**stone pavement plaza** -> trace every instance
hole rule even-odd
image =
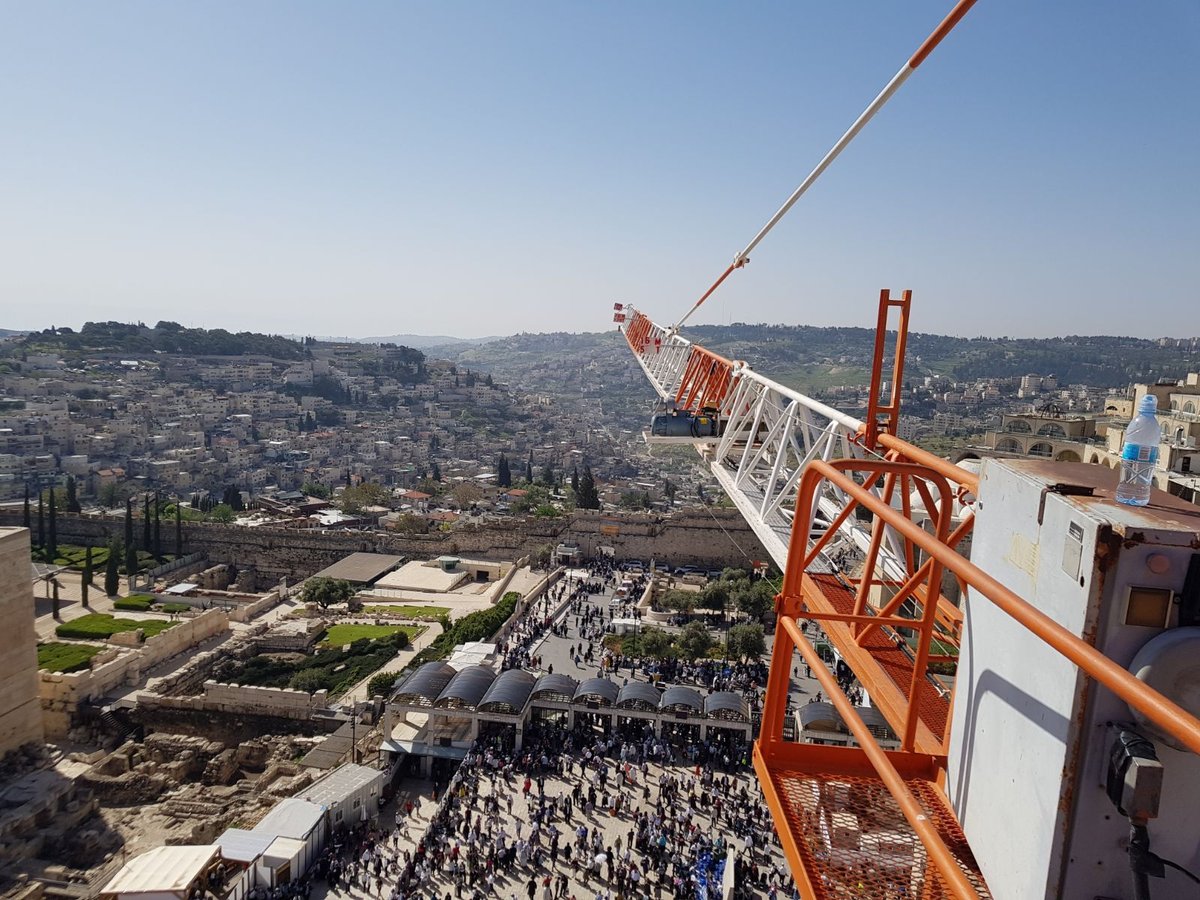
[[[674,888],[661,885],[653,872],[636,890],[619,895],[616,886],[601,875],[590,875],[579,863],[580,854],[574,853],[569,864],[561,852],[553,864],[547,853],[538,867],[515,862],[509,873],[498,872],[491,885],[481,876],[474,885],[457,885],[445,870],[432,873],[410,900],[440,900],[445,897],[473,897],[476,888],[486,897],[526,900],[529,877],[537,880],[536,900],[542,900],[542,879],[547,875],[568,877],[568,899],[674,897]],[[643,782],[619,788],[626,806],[618,815],[598,808],[589,814],[581,805],[573,807],[569,821],[557,814],[550,826],[560,831],[560,847],[574,842],[576,830],[580,825],[599,830],[603,847],[627,849],[634,834],[634,815],[639,811],[653,811],[660,795],[659,781],[667,773],[686,780],[696,771],[693,767],[680,764],[664,764],[648,763],[649,799],[643,799]],[[480,777],[476,797],[458,802],[467,804],[465,811],[486,830],[485,798],[495,796],[500,809],[494,827],[504,829],[510,842],[530,836],[531,813],[538,807],[539,792],[535,778],[528,795],[523,793],[524,776],[519,773],[506,777],[498,773]],[[423,840],[438,808],[426,783],[406,780],[397,796],[381,813],[380,826],[395,833],[383,841],[401,860],[404,849],[414,852],[418,842]],[[689,801],[686,794],[674,801],[673,810],[689,810],[698,832],[711,836],[722,833],[738,855],[746,850],[746,840],[735,836],[726,818],[714,824],[712,807]],[[782,885],[780,898],[791,895],[791,878],[768,821],[766,841],[760,842],[753,855],[757,866]],[[565,777],[545,776],[543,793],[548,800],[568,796],[577,784],[585,790],[594,783],[595,770],[572,762]],[[388,900],[395,878],[385,878],[381,892],[342,882],[331,892],[322,880],[314,882],[313,897],[353,898],[357,900]],[[734,792],[744,786],[754,798],[761,798],[753,773],[744,770],[731,776]],[[740,868],[738,881],[747,897],[769,897],[769,890],[750,884]],[[465,854],[468,839],[457,834],[451,840],[460,843]],[[415,802],[412,814],[404,814],[406,800]],[[617,778],[609,778],[610,796]],[[632,857],[639,862],[645,857],[635,852]]]

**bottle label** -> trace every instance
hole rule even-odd
[[[1158,456],[1158,447],[1155,445],[1142,445],[1126,442],[1123,447],[1123,451],[1121,455],[1123,461],[1145,463],[1152,464],[1156,463]]]

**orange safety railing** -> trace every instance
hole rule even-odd
[[[693,344],[676,397],[676,403],[679,408],[694,411],[709,408],[721,408],[732,384],[734,364],[726,358]]]
[[[793,647],[800,652],[861,746],[861,754],[914,830],[946,891],[958,898],[980,897],[981,882],[966,875],[961,853],[952,852],[943,832],[931,826],[929,809],[914,794],[913,779],[934,778],[945,763],[944,755],[913,752],[918,719],[918,691],[927,680],[926,670],[936,623],[935,604],[926,601],[937,595],[942,570],[950,572],[970,590],[973,602],[991,602],[1193,752],[1200,752],[1200,721],[1000,583],[957,552],[951,541],[965,533],[963,526],[949,532],[950,476],[972,493],[977,483],[970,474],[932,456],[937,465],[926,465],[925,453],[889,435],[879,435],[893,456],[912,459],[811,461],[799,483],[796,514],[783,587],[777,601],[779,628],[771,662],[761,732],[755,744],[755,765],[764,776],[764,789],[793,871],[801,885],[813,885],[806,868],[813,864],[793,833],[795,814],[770,778],[776,770],[804,767],[806,760],[828,763],[830,748],[782,741],[782,725],[786,712]],[[815,557],[806,528],[823,481],[844,492],[850,505],[870,511],[877,529],[892,528],[911,547],[927,556],[900,588],[903,595],[912,597],[922,584],[924,602],[919,620],[894,615],[904,600],[890,602],[873,615],[857,603],[848,615],[815,610],[822,589],[805,569]],[[884,628],[917,632],[900,752],[882,751],[796,623],[807,618],[856,638]],[[932,494],[921,493],[928,511],[939,510],[932,534],[910,520],[905,508],[897,509],[854,479],[857,473],[869,484],[881,477],[902,484],[907,480],[936,488],[941,504],[934,504]]]
[[[633,351],[640,356],[644,354],[650,342],[649,338],[652,330],[656,327],[651,319],[639,311],[635,311],[633,317],[626,325],[624,331],[627,342]]]

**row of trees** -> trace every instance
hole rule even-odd
[[[663,610],[687,614],[701,608],[723,613],[734,608],[753,622],[762,622],[770,619],[774,610],[774,599],[778,589],[767,579],[751,579],[745,571],[737,568],[726,568],[719,579],[711,582],[698,592],[675,589],[667,591],[655,604]]]
[[[719,641],[702,622],[694,621],[684,626],[676,636],[660,629],[648,628],[637,634],[621,636],[620,641],[621,652],[625,655],[659,660],[668,659],[681,659],[689,661],[710,658]],[[723,652],[726,657],[743,661],[758,659],[765,651],[765,633],[761,622],[737,624],[729,629]]]

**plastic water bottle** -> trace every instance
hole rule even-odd
[[[1150,393],[1141,398],[1137,414],[1126,428],[1121,459],[1121,476],[1115,495],[1116,501],[1133,506],[1144,506],[1148,504],[1151,492],[1152,478],[1158,455],[1158,446],[1161,439],[1161,432],[1155,416],[1158,399]]]

